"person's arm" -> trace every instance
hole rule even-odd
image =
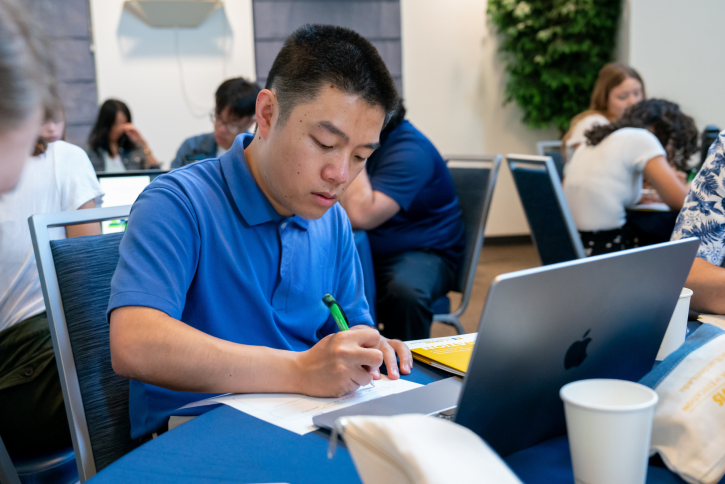
[[[93,235],[101,235],[101,226],[99,222],[69,226],[66,227],[66,237],[69,238]],[[85,209],[96,208],[95,200],[90,200],[79,207],[78,210]]]
[[[701,258],[697,257],[694,261],[686,282],[685,286],[693,291],[690,306],[693,310],[704,313],[721,314],[725,314],[725,268],[713,264]]]
[[[146,168],[157,168],[161,165],[154,156],[145,139],[141,135],[135,126],[130,123],[126,123],[124,126],[124,133],[128,136],[130,140],[137,144],[144,152],[146,159]]]
[[[379,226],[395,215],[400,209],[398,203],[386,194],[373,189],[366,171],[362,170],[355,180],[350,184],[341,198],[340,203],[346,211],[352,225],[353,229],[370,230]]]
[[[147,307],[127,306],[114,309],[110,316],[110,344],[112,364],[115,372],[126,377],[178,391],[210,393],[296,393],[325,397],[340,396],[369,383],[382,363],[384,353],[387,361],[390,355],[378,349],[382,338],[376,330],[368,326],[360,325],[349,330],[328,335],[309,350],[302,352],[285,351],[264,347],[237,344],[214,337],[193,328],[161,311]]]
[[[687,186],[681,182],[677,175],[677,172],[673,169],[664,156],[657,156],[647,162],[644,169],[644,174],[658,193],[664,203],[668,205],[673,210],[681,210],[688,192]]]

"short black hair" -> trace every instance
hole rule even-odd
[[[596,146],[610,134],[619,129],[629,127],[651,129],[666,150],[671,140],[673,149],[673,159],[667,160],[680,170],[687,171],[689,158],[698,151],[698,132],[693,119],[681,111],[679,105],[662,99],[647,99],[628,107],[621,119],[611,124],[598,125],[587,131],[585,135],[590,145]]]
[[[343,27],[327,25],[307,24],[294,31],[286,40],[275,60],[269,73],[265,87],[276,92],[280,110],[278,123],[284,123],[295,106],[310,101],[316,97],[323,85],[330,84],[345,93],[357,95],[373,106],[379,106],[384,110],[386,123],[397,107],[398,96],[393,79],[378,52],[370,42],[354,31]]]
[[[256,83],[248,81],[241,77],[229,79],[223,82],[218,88],[215,94],[215,100],[216,104],[215,109],[216,114],[220,114],[225,108],[229,107],[230,114],[240,118],[245,118],[254,115],[256,111],[256,99],[260,89]]]

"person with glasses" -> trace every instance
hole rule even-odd
[[[255,125],[255,119],[256,99],[260,89],[257,84],[240,77],[226,80],[218,88],[215,95],[216,104],[214,112],[210,115],[214,128],[214,132],[190,137],[183,142],[171,164],[172,169],[178,168],[200,160],[219,157],[231,148],[237,135],[248,131]]]

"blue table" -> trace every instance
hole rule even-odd
[[[253,483],[285,482],[298,484],[317,483],[361,483],[345,445],[340,445],[333,460],[327,460],[328,434],[322,430],[300,436],[226,406],[221,406],[141,446],[102,471],[91,480],[92,484],[149,483],[172,483],[176,484],[218,482]],[[527,484],[573,483],[573,476],[567,439],[563,436],[508,456],[505,460],[516,474]],[[418,363],[411,375],[404,378],[426,385],[449,375]],[[683,484],[683,480],[661,467],[649,466],[647,484]]]
[[[374,323],[376,320],[375,309],[376,295],[376,291],[373,260],[370,243],[365,231],[357,230],[354,233],[354,239],[361,263],[364,277],[364,292],[370,308],[370,313]]]

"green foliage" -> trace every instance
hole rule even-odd
[[[598,72],[604,64],[611,61],[615,40],[617,24],[621,9],[621,0],[488,0],[488,13],[492,22],[497,28],[500,40],[500,51],[506,60],[509,77],[506,87],[505,103],[515,101],[524,111],[524,123],[531,127],[540,128],[546,127],[553,123],[563,134],[566,130],[572,117],[588,108],[591,94]]]

